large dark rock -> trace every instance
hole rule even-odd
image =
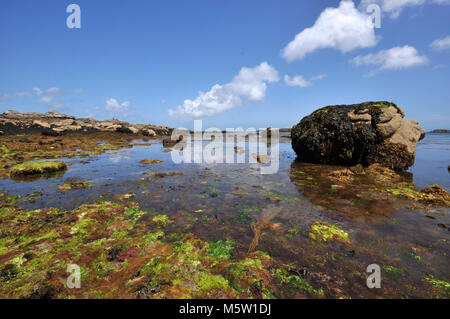
[[[387,102],[366,102],[361,104],[328,106],[320,109],[302,119],[300,123],[293,127],[291,133],[292,145],[300,161],[327,164],[346,165],[350,166],[360,164],[367,166],[375,163],[379,163],[387,167],[399,170],[403,170],[414,164],[416,144],[425,136],[425,131],[419,126],[418,122],[404,119],[405,112],[393,103]]]

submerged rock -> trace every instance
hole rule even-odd
[[[403,110],[393,103],[387,102],[368,102],[360,104],[328,106],[315,111],[310,115],[302,119],[291,131],[292,145],[300,161],[327,164],[332,164],[352,166],[358,164],[366,166],[376,163],[397,170],[404,170],[414,164],[416,144],[425,137],[425,132],[416,121],[404,119],[405,114]]]
[[[342,230],[339,225],[334,224],[332,225],[324,222],[316,221],[310,226],[309,233],[309,237],[313,240],[326,242],[332,240],[343,242],[348,242],[350,241],[348,233]]]
[[[162,160],[157,160],[146,159],[142,160],[138,163],[145,164],[157,164],[163,162]]]

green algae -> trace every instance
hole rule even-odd
[[[161,226],[166,226],[172,223],[173,223],[173,221],[169,216],[161,214],[162,215],[157,215],[152,218],[152,221],[157,224]]]
[[[446,281],[442,280],[437,280],[439,279],[434,278],[434,276],[430,274],[431,275],[426,276],[425,279],[428,282],[437,290],[436,297],[441,298],[446,298],[450,297],[450,283]]]
[[[235,214],[236,215],[233,219],[234,222],[241,224],[247,224],[251,222],[252,220],[251,213],[259,211],[259,208],[255,206],[251,207],[249,207],[236,211]]]
[[[84,181],[79,181],[81,182],[76,182],[68,183],[61,185],[57,187],[58,191],[65,192],[70,190],[79,189],[84,189],[93,187],[95,186]]]
[[[348,159],[352,159],[354,151],[355,151],[354,147],[353,146],[351,150],[344,149],[344,153],[345,152]]]
[[[214,297],[216,293],[225,291],[227,296],[238,296],[242,298],[256,297],[249,293],[257,283],[264,279],[264,284],[258,285],[263,291],[263,296],[270,297],[291,296],[290,294],[282,295],[279,290],[272,291],[269,286],[275,282],[266,280],[274,277],[271,268],[265,264],[271,258],[267,256],[263,257],[261,252],[254,252],[261,255],[255,259],[255,255],[243,257],[241,244],[235,247],[237,255],[232,258],[222,258],[209,253],[216,242],[198,242],[192,237],[182,238],[186,235],[174,234],[169,233],[185,222],[184,218],[190,218],[171,211],[170,214],[174,216],[177,224],[163,229],[167,235],[160,231],[162,225],[154,224],[150,214],[148,219],[143,218],[141,222],[145,228],[137,228],[136,232],[130,231],[131,227],[140,227],[133,219],[134,214],[127,216],[127,208],[124,203],[120,203],[116,206],[120,208],[115,217],[110,216],[101,222],[94,219],[102,216],[104,210],[111,210],[102,204],[98,204],[95,209],[98,216],[90,209],[86,217],[94,220],[95,227],[87,227],[83,243],[72,244],[76,239],[72,238],[71,246],[67,245],[63,248],[69,247],[74,250],[78,250],[80,255],[88,255],[87,247],[98,253],[97,249],[107,250],[124,242],[135,245],[142,249],[139,253],[139,257],[145,259],[141,267],[150,259],[156,256],[161,264],[172,265],[181,270],[188,276],[192,274],[192,280],[186,280],[183,276],[173,275],[162,266],[157,276],[147,275],[155,278],[150,280],[151,286],[161,286],[161,291],[151,296],[155,298],[186,297]],[[126,291],[121,288],[117,288],[119,284],[111,280],[116,276],[123,278],[131,278],[144,274],[138,265],[131,271],[126,269],[135,262],[128,259],[107,271],[102,272],[115,264],[98,257],[94,263],[87,263],[82,267],[90,270],[83,278],[90,287],[88,292],[78,293],[78,296],[89,297],[104,297],[113,298],[119,296],[134,297],[134,290]],[[175,246],[166,241],[170,234],[178,241],[184,241],[193,243],[185,246],[186,250],[175,251]],[[209,287],[201,289],[203,279],[211,276],[219,276],[217,285],[222,288]],[[242,266],[240,275],[229,279],[227,271],[232,267],[237,265]],[[218,233],[212,234],[209,229],[201,233],[201,237],[207,240],[222,238]],[[48,239],[50,242],[40,242],[48,249],[53,250],[48,245],[63,239],[63,235],[59,238],[61,232],[57,231],[57,237]],[[308,291],[308,287],[300,283],[296,285],[287,285],[302,292]],[[244,233],[247,225],[234,225],[237,233]],[[298,277],[303,281],[315,287],[318,281],[306,279]],[[279,234],[269,231],[267,236],[284,237],[286,231]],[[207,214],[223,213],[218,209],[212,209],[208,207]],[[185,209],[191,212],[200,206],[192,204]],[[94,264],[99,267],[100,275],[92,276],[97,271],[92,269]],[[129,222],[122,230],[115,229],[123,226],[117,222]],[[193,274],[186,270],[190,264],[194,269]],[[92,287],[103,280],[102,288]],[[250,222],[253,216],[258,218],[258,214],[253,214],[249,211]],[[196,254],[195,258],[189,259],[186,254]],[[248,201],[244,205],[254,205],[256,201]],[[157,208],[159,212],[170,211],[164,207],[163,209]],[[278,251],[273,259],[280,261]],[[220,278],[224,278],[228,282],[228,288]],[[105,291],[105,287],[112,287],[111,292]],[[260,249],[268,249],[264,242]],[[81,263],[84,263],[85,256],[81,256]],[[326,263],[328,258],[323,258],[321,262]],[[125,270],[124,274],[118,274],[120,270]],[[269,251],[274,252],[273,247],[269,247]],[[138,215],[141,210],[134,210]],[[340,261],[330,257],[329,260]],[[277,263],[274,267],[282,267]],[[312,290],[311,295],[320,296],[315,294]],[[139,195],[135,200],[141,200]],[[78,222],[68,222],[72,225]],[[233,233],[232,238],[238,238]],[[224,229],[219,226],[218,231]],[[116,293],[114,289],[121,289]],[[193,228],[192,233],[198,230]],[[69,296],[67,293],[60,296]],[[202,202],[200,207],[205,207]],[[282,190],[276,191],[282,194]],[[202,215],[196,215],[202,219]],[[65,256],[60,258],[67,260]],[[327,295],[331,292],[327,289]],[[196,276],[197,271],[200,275]]]
[[[156,160],[146,159],[144,160],[142,160],[138,163],[145,164],[156,164],[164,162],[161,160]]]
[[[227,239],[223,241],[221,240],[211,243],[208,252],[208,254],[217,258],[222,259],[229,259],[233,257],[234,255],[234,241]]]
[[[202,273],[195,279],[195,283],[197,284],[199,291],[200,296],[202,294],[214,292],[218,290],[222,291],[226,291],[230,289],[230,287],[228,281],[220,275],[213,275]]]
[[[277,268],[273,270],[275,275],[281,282],[310,295],[315,296],[319,296],[321,297],[325,295],[323,289],[316,289],[311,286],[307,281],[303,279],[299,276],[289,271],[290,267],[285,267],[283,268]]]
[[[289,230],[288,229],[288,234],[286,234],[286,238],[288,239],[292,239],[295,236],[299,234],[300,234],[301,230],[302,230],[300,226],[295,226],[295,227]]]
[[[12,152],[11,151],[7,146],[3,145],[0,147],[0,149],[4,154],[8,154]]]
[[[373,103],[375,104],[370,104],[370,106],[380,108],[387,108],[391,106],[391,105],[383,103]]]
[[[124,215],[129,218],[136,220],[140,218],[146,214],[148,212],[142,211],[141,211],[139,207],[126,207],[124,211]]]
[[[402,268],[398,268],[393,266],[387,265],[383,265],[382,267],[387,273],[393,277],[396,277],[400,275],[404,272],[404,269]]]
[[[149,233],[145,235],[145,245],[149,245],[155,242],[159,239],[160,239],[164,236],[164,232],[160,231],[157,231],[153,233]]]
[[[10,175],[13,176],[34,175],[35,174],[45,174],[65,170],[67,167],[66,163],[57,161],[39,161],[35,162],[27,162],[20,164],[16,165],[10,169]]]
[[[329,224],[322,222],[317,221],[310,226],[309,235],[310,238],[316,241],[322,241],[326,242],[332,240],[344,242],[350,241],[348,233],[342,230],[340,225],[334,224]]]

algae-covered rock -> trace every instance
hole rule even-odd
[[[405,112],[392,102],[367,102],[361,104],[328,106],[320,109],[302,119],[291,131],[292,145],[300,161],[327,164],[332,164],[352,166],[358,164],[366,166],[377,163],[390,168],[398,170],[406,169],[414,164],[416,144],[425,136],[425,132],[416,121],[404,120]]]
[[[16,165],[10,169],[10,176],[13,177],[18,176],[39,175],[52,173],[61,171],[66,170],[67,166],[64,162],[58,161],[37,161],[35,162],[27,162],[20,164]]]
[[[157,164],[163,162],[162,160],[157,160],[146,159],[142,160],[138,163],[145,164]]]
[[[337,225],[333,225],[318,221],[313,223],[310,227],[309,233],[309,237],[314,240],[326,242],[332,240],[343,242],[349,242],[349,237],[348,233],[343,230]]]

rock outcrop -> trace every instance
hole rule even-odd
[[[76,132],[88,133],[101,132],[118,132],[130,134],[140,134],[150,137],[166,135],[171,135],[171,129],[166,126],[147,125],[139,124],[135,125],[122,121],[116,119],[104,121],[97,121],[91,118],[82,118],[78,119],[74,117],[54,111],[50,111],[44,114],[32,112],[24,113],[10,110],[0,114],[0,134],[11,135],[19,134],[40,133],[45,135],[56,136],[67,133]]]
[[[398,170],[406,169],[414,164],[416,144],[425,136],[425,132],[416,121],[404,119],[405,114],[403,110],[392,102],[366,102],[361,104],[328,106],[320,109],[302,119],[300,123],[293,127],[291,133],[293,147],[300,161],[327,164],[347,165],[352,166],[358,164],[366,166],[377,163],[390,168]]]

